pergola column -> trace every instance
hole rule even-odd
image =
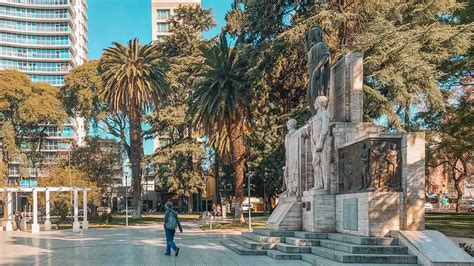
[[[73,228],[73,232],[79,232],[80,230],[80,224],[78,218],[78,191],[75,187],[74,189],[74,217]]]
[[[7,212],[8,218],[6,226],[6,231],[13,231],[13,222],[12,224],[13,216],[13,200],[12,193],[13,192],[9,191],[7,193]]]
[[[45,231],[50,231],[51,229],[50,212],[50,191],[48,190],[45,191],[46,199],[46,216],[45,227]]]
[[[83,226],[82,224],[83,230],[87,230],[89,225],[87,217],[87,209],[88,211],[87,204],[88,200],[87,199],[87,190],[84,190],[83,193]]]
[[[38,203],[37,192],[39,192],[35,189],[33,189],[33,220],[32,229],[32,233],[39,233],[40,229],[40,227],[38,223]]]

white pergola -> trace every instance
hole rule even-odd
[[[19,192],[32,193],[33,199],[33,216],[32,233],[40,233],[40,227],[38,223],[38,192],[44,192],[46,199],[46,212],[45,231],[51,231],[50,210],[50,192],[73,192],[74,196],[74,213],[73,232],[79,232],[80,230],[78,203],[78,193],[83,191],[83,204],[84,212],[82,226],[84,230],[88,230],[87,211],[87,192],[91,189],[84,187],[36,187],[34,188],[0,188],[0,192],[7,193],[7,210],[8,218],[6,226],[6,231],[13,231],[13,221],[14,217],[13,210],[13,192]]]

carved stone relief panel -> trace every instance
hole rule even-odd
[[[339,149],[338,152],[338,193],[351,193],[371,191],[401,191],[401,142],[400,138],[370,138]]]

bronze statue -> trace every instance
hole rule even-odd
[[[318,96],[329,96],[330,62],[330,53],[328,45],[324,41],[322,29],[318,26],[313,26],[306,34],[305,38],[308,60],[309,82],[307,90],[307,101],[310,107],[311,112],[314,116],[317,111],[313,105]]]
[[[372,185],[371,182],[369,164],[370,150],[367,144],[368,143],[363,143],[361,152],[360,159],[362,162],[361,176],[362,182],[361,190],[365,190],[369,189]]]

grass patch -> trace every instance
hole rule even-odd
[[[89,228],[110,228],[121,227],[125,225],[126,221],[126,215],[112,215],[111,221],[107,222],[103,221],[101,217],[97,217],[96,219],[89,219]],[[141,225],[162,224],[164,221],[164,214],[153,214],[151,215],[142,215],[142,219],[133,219],[129,215],[129,226]],[[180,221],[195,221],[199,220],[199,214],[179,214]],[[59,223],[59,229],[72,229],[72,225],[70,221],[65,221],[67,222]],[[58,229],[57,219],[52,219],[52,229]],[[82,223],[81,218],[80,221]]]
[[[457,237],[474,238],[474,215],[464,213],[460,214],[454,213],[447,214],[425,214],[426,222],[426,229],[431,230],[437,230],[448,236]]]
[[[248,231],[248,223],[213,223],[212,225],[212,229],[215,230],[231,231],[235,231],[239,232]],[[252,228],[265,228],[265,221],[253,221],[252,224]],[[210,224],[208,224],[201,226],[202,230],[206,231],[210,230]]]

